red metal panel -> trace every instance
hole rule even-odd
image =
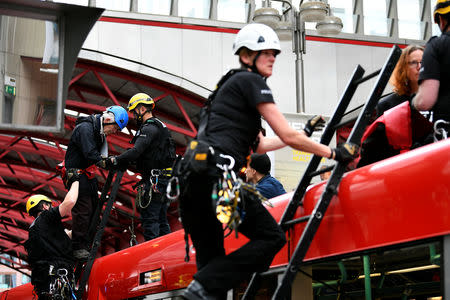
[[[310,260],[332,255],[336,255],[378,247],[444,235],[450,233],[450,177],[450,139],[448,139],[365,167],[346,174],[339,188],[338,198],[333,199],[309,251],[306,258]],[[307,193],[301,214],[309,214],[320,195],[323,186],[316,186]]]
[[[311,261],[328,257],[444,235],[450,233],[450,217],[448,213],[450,206],[450,139],[350,172],[346,175],[340,185],[338,196],[333,199],[307,255],[307,260]],[[191,247],[191,262],[184,263],[184,232],[181,230],[171,234],[101,258],[95,262],[89,283],[88,298],[95,297],[99,293],[106,299],[120,299],[182,288],[187,286],[195,272],[194,251]],[[325,184],[321,183],[311,188],[304,199],[304,208],[299,209],[297,217],[310,214]],[[163,279],[159,284],[139,285],[139,274],[150,270],[163,269]],[[289,199],[293,193],[289,193],[271,200],[276,207],[269,209],[276,219],[280,218]],[[227,237],[225,245],[228,252],[232,251],[247,241],[241,234],[238,239]],[[287,264],[287,251],[285,246],[274,259],[272,267]],[[294,247],[300,236],[304,225],[296,225],[291,237]]]

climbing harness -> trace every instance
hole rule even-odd
[[[167,177],[171,177],[172,169],[173,168],[167,168],[163,169],[152,169],[151,172],[150,181],[152,188],[153,191],[156,192],[160,193],[157,186],[159,181],[159,177],[162,176]]]
[[[436,142],[440,140],[447,139],[448,137],[448,130],[450,127],[450,122],[442,120],[437,120],[434,124],[434,131],[433,136],[434,142]]]
[[[70,280],[68,276],[69,272],[66,268],[59,268],[55,270],[55,267],[52,265],[50,265],[49,274],[51,278],[55,277],[51,282],[49,288],[49,295],[51,299],[60,300],[72,299],[77,300],[73,287],[74,283],[73,273],[72,276],[72,280]]]
[[[222,175],[214,185],[213,188],[211,197],[213,202],[213,207],[215,207],[217,219],[222,223],[226,225],[230,232],[235,231],[237,236],[237,229],[243,218],[245,213],[241,210],[242,206],[241,198],[239,192],[241,185],[234,172],[231,167],[234,167],[235,162],[234,158],[228,155],[220,154],[220,157],[229,160],[229,164],[221,164],[217,163],[216,166],[223,171]]]
[[[229,160],[230,164],[216,164],[217,167],[223,171],[217,182],[214,184],[211,197],[213,202],[213,205],[216,209],[216,214],[217,218],[221,223],[226,225],[226,229],[230,231],[224,236],[226,237],[234,231],[237,239],[238,236],[238,228],[244,219],[246,214],[245,207],[245,191],[252,193],[258,197],[263,203],[272,206],[270,202],[257,191],[254,185],[248,184],[243,182],[242,179],[238,178],[233,170],[235,163],[234,158],[228,155],[219,154],[219,157]]]

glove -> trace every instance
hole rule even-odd
[[[311,136],[314,131],[319,131],[323,129],[325,125],[325,121],[322,116],[318,115],[315,115],[315,116],[308,120],[306,124],[305,125],[304,129],[303,129],[308,137],[312,137]]]
[[[330,158],[335,158],[333,159],[339,162],[347,162],[351,161],[357,157],[359,153],[359,146],[355,144],[349,143],[345,143],[335,148],[332,149],[332,153]]]
[[[64,179],[63,180],[64,184],[67,189],[70,189],[72,183],[80,180],[80,173],[81,175],[80,169],[72,168],[66,170],[66,175]]]
[[[99,167],[103,169],[110,170],[116,169],[115,168],[115,166],[111,158],[112,157],[107,157],[109,158],[103,158],[98,162],[95,164]]]

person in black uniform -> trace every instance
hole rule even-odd
[[[71,299],[71,292],[70,288],[73,288],[73,270],[75,262],[72,255],[72,241],[66,232],[62,223],[62,218],[70,215],[71,211],[77,200],[79,187],[79,177],[75,175],[70,180],[72,183],[69,191],[60,205],[56,207],[52,207],[52,201],[44,195],[33,195],[27,200],[26,209],[28,214],[35,218],[29,229],[29,237],[25,245],[28,255],[28,262],[32,270],[31,279],[34,289],[40,300],[48,299],[52,299],[56,292],[59,296],[61,292],[54,289],[58,286],[51,287],[57,279],[66,284],[65,299]],[[60,277],[60,275],[65,275],[65,277]]]
[[[434,21],[438,24],[442,34],[437,37],[433,37],[427,42],[424,53],[422,66],[419,76],[419,87],[418,92],[413,100],[413,104],[416,109],[421,111],[432,110],[434,123],[442,119],[447,125],[447,130],[449,130],[450,114],[450,30],[450,0],[437,0],[434,12]]]
[[[138,191],[136,204],[140,212],[143,226],[145,240],[147,241],[164,235],[170,233],[170,229],[167,218],[167,212],[168,204],[165,195],[168,179],[170,176],[172,165],[175,159],[175,147],[173,141],[167,128],[160,120],[153,116],[152,111],[155,107],[155,102],[150,96],[144,93],[138,93],[131,98],[128,105],[128,110],[132,112],[139,129],[131,142],[135,146],[116,157],[112,157],[112,163],[120,168],[125,168],[130,163],[135,163],[138,170],[143,178],[138,186]]]
[[[418,89],[419,70],[420,70],[424,48],[422,46],[414,45],[410,45],[403,50],[390,79],[390,83],[394,86],[392,94],[379,102],[376,107],[377,117],[380,117],[386,111],[406,101],[411,101]]]
[[[268,26],[256,23],[247,25],[238,32],[233,48],[234,52],[238,56],[242,69],[238,71],[234,70],[232,75],[227,74],[219,83],[219,87],[207,113],[201,119],[196,140],[190,144],[181,163],[191,163],[184,181],[180,196],[180,212],[184,229],[191,237],[196,253],[197,274],[182,295],[187,299],[225,299],[227,291],[243,281],[249,279],[252,272],[261,272],[267,270],[276,254],[286,243],[285,234],[257,197],[250,196],[244,200],[245,213],[237,230],[250,240],[247,244],[225,256],[224,245],[224,232],[221,224],[217,218],[212,197],[215,185],[224,171],[215,165],[234,165],[233,170],[236,172],[246,165],[246,158],[252,149],[259,153],[277,149],[288,145],[296,149],[310,152],[325,157],[341,160],[352,160],[357,151],[356,146],[348,145],[334,149],[315,142],[309,138],[317,125],[321,124],[320,118],[315,118],[309,122],[304,131],[297,131],[290,127],[287,121],[275,105],[271,90],[264,80],[271,76],[276,57],[280,52],[280,44],[276,33]],[[209,149],[210,156],[206,169],[188,159],[191,152],[201,148]],[[261,117],[262,115],[278,137],[265,137],[261,132]],[[201,152],[192,156],[200,163],[204,157]]]
[[[125,128],[128,122],[128,113],[122,106],[112,106],[107,108],[103,114],[96,114],[85,117],[78,118],[70,139],[66,153],[64,162],[66,170],[75,169],[81,173],[80,180],[79,198],[72,211],[73,227],[72,231],[73,247],[73,254],[76,259],[81,261],[87,259],[89,255],[90,244],[93,233],[89,231],[93,216],[98,205],[98,184],[94,174],[95,169],[95,165],[105,168],[113,167],[108,162],[107,145],[106,136],[117,132]],[[70,188],[68,184],[66,188]]]

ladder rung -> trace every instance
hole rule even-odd
[[[283,228],[288,228],[296,224],[308,221],[311,217],[311,215],[307,215],[299,218],[284,222],[282,225]]]
[[[332,166],[329,166],[325,168],[317,170],[308,174],[310,175],[308,176],[313,177],[319,175],[326,172],[331,171],[334,169],[335,165],[330,165]]]
[[[360,84],[378,75],[381,71],[381,69],[378,70],[362,78],[355,81],[355,84],[359,85]]]

